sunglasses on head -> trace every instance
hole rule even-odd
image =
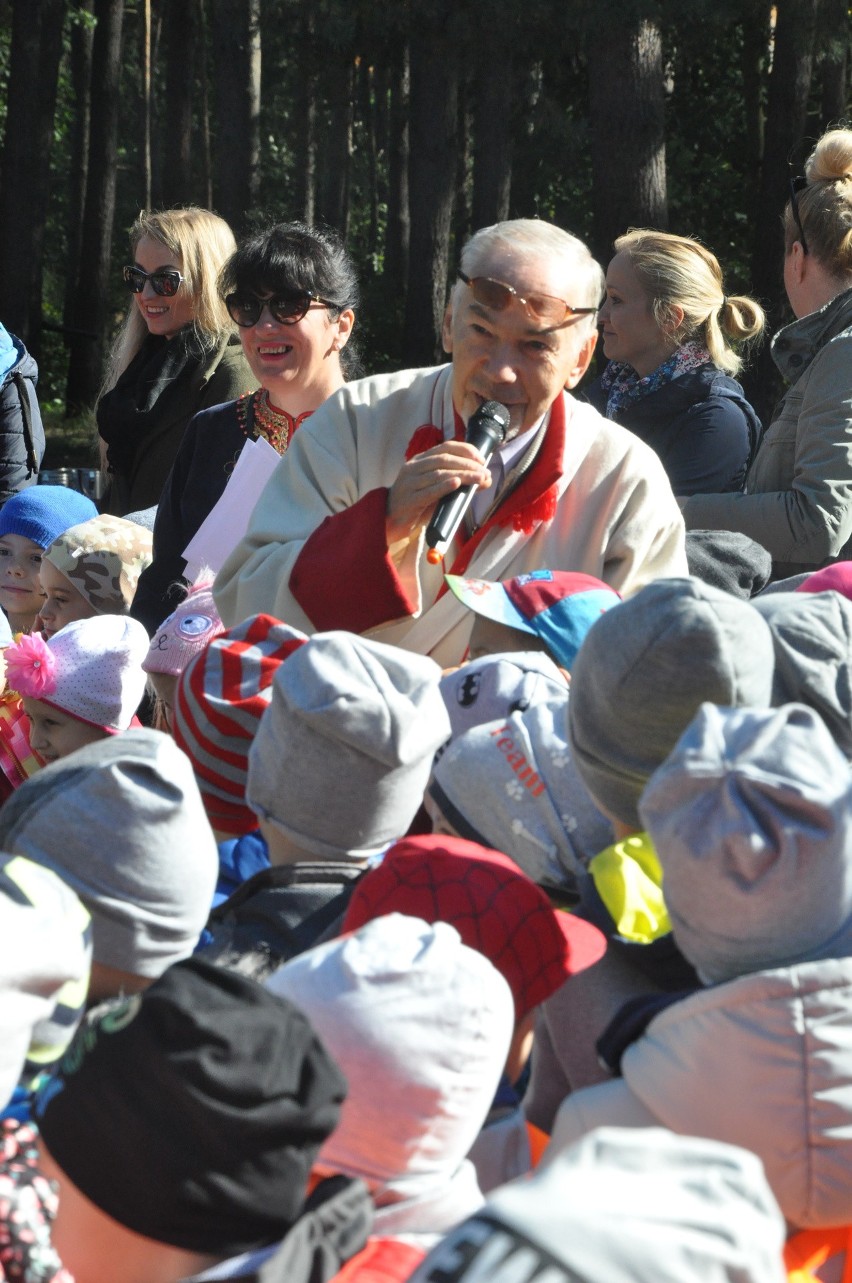
[[[502,312],[515,303],[521,304],[530,318],[546,326],[558,326],[573,315],[593,315],[599,310],[598,306],[588,307],[573,307],[561,298],[544,294],[522,297],[512,286],[489,277],[470,278],[460,270],[457,275],[471,290],[474,300],[479,304],[497,312]]]
[[[804,190],[809,185],[806,176],[790,177],[789,186],[791,208],[793,216],[799,235],[799,239],[803,252],[806,256],[809,252],[800,213],[798,201],[798,193]]]
[[[300,290],[281,293],[265,300],[251,294],[243,295],[233,293],[226,296],[225,302],[229,315],[238,326],[246,328],[258,324],[264,309],[268,308],[270,315],[278,324],[291,325],[303,319],[314,304],[327,308],[339,309],[339,305],[334,302],[323,298],[309,291]]]
[[[180,285],[185,279],[177,269],[159,269],[151,273],[147,273],[136,265],[123,267],[123,280],[128,290],[137,294],[143,292],[147,280],[151,283],[153,290],[157,295],[165,297],[173,297],[177,292]]]

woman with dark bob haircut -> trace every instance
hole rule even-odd
[[[141,577],[131,613],[154,632],[182,596],[175,589],[184,571],[183,551],[218,500],[246,441],[263,437],[282,455],[302,422],[349,379],[358,375],[357,358],[350,340],[360,293],[354,266],[339,238],[332,232],[295,222],[274,226],[247,239],[225,263],[218,285],[229,315],[237,326],[246,359],[260,387],[255,391],[196,415],[190,422],[161,497],[154,528],[154,560]]]

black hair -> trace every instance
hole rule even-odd
[[[330,312],[335,316],[345,309],[357,309],[360,303],[360,290],[356,269],[342,241],[334,231],[325,227],[312,227],[297,221],[277,224],[253,235],[243,242],[223,267],[220,278],[220,291],[223,297],[230,293],[263,293],[269,291],[300,289],[333,302]],[[351,338],[339,354],[346,379],[360,377],[360,356]]]

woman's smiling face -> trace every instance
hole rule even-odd
[[[170,297],[157,295],[149,279],[140,293],[134,295],[136,304],[150,333],[171,338],[194,319],[195,301],[188,289],[186,280],[181,281],[176,293]],[[176,270],[183,274],[182,259],[159,241],[149,236],[143,236],[137,244],[135,252],[135,265],[149,274],[159,270]]]

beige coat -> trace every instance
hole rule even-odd
[[[852,958],[822,961],[757,973],[701,991],[671,1006],[651,1021],[644,1035],[625,1052],[621,1078],[581,1090],[568,1097],[558,1113],[549,1155],[599,1126],[666,1127],[682,1135],[694,1135],[739,1145],[756,1153],[763,1161],[768,1181],[788,1222],[801,1228],[852,1224]]]
[[[350,508],[369,493],[393,485],[415,430],[432,423],[448,437],[454,429],[450,365],[434,369],[371,377],[350,385],[327,401],[297,433],[258,501],[245,539],[226,562],[216,582],[216,601],[227,626],[262,610],[308,632],[317,630],[290,591],[290,575],[309,537],[328,516]],[[597,411],[565,394],[566,433],[555,517],[526,533],[511,526],[496,526],[484,536],[465,574],[495,580],[540,568],[576,570],[597,576],[627,594],[658,577],[686,575],[683,524],[664,471],[654,452],[625,430],[605,420]],[[389,549],[394,573],[413,610],[371,626],[365,635],[434,657],[444,665],[459,663],[467,646],[473,616],[449,592],[438,598],[452,555],[440,567],[427,564],[422,530]],[[356,576],[364,594],[370,593],[381,564],[346,564],[346,549],[341,547],[341,564],[329,571],[328,593],[334,601],[334,575]],[[383,516],[373,545],[384,554]],[[346,616],[322,626],[349,628]]]
[[[745,494],[699,495],[688,499],[683,510],[687,529],[729,529],[748,534],[772,554],[774,578],[791,576],[852,555],[852,290],[847,290],[818,311],[783,328],[773,340],[773,359],[791,384],[763,438],[747,478]]]

